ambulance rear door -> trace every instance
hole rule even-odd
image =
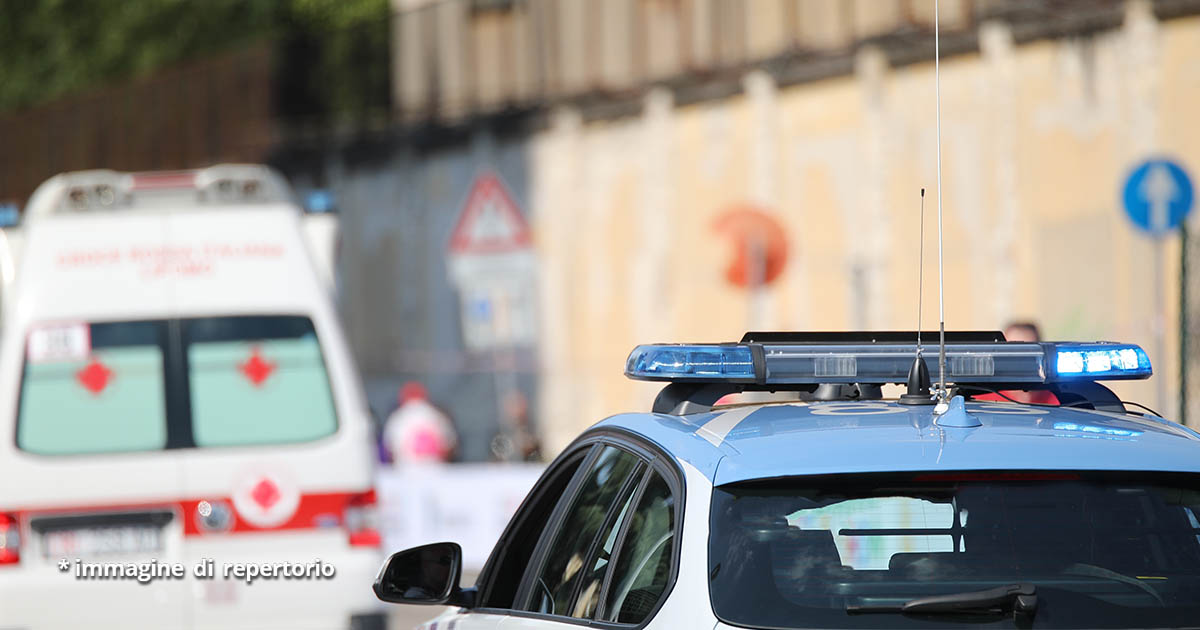
[[[0,605],[6,622],[21,627],[146,627],[187,628],[189,579],[164,575],[162,565],[185,565],[182,472],[177,448],[187,442],[173,412],[177,403],[168,320],[172,290],[158,273],[166,225],[164,217],[145,213],[97,214],[46,217],[24,228],[26,242],[0,344],[0,391],[12,404],[0,408],[0,514],[19,523],[19,561],[0,568]],[[130,573],[146,575],[143,585]]]
[[[329,627],[347,624],[349,612],[375,606],[368,584],[380,561],[375,545],[357,546],[350,520],[358,505],[373,501],[373,449],[364,398],[327,289],[317,273],[301,233],[299,212],[288,206],[263,205],[173,214],[169,229],[173,248],[196,253],[191,265],[174,275],[174,298],[189,395],[188,416],[195,447],[179,453],[187,491],[193,502],[185,516],[191,562],[212,561],[217,578],[195,581],[193,609],[195,628],[253,627],[278,622],[293,627]],[[300,567],[306,574],[300,578],[273,576],[250,580],[236,574],[238,564]]]

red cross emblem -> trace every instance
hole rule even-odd
[[[256,347],[251,350],[251,356],[245,361],[238,364],[238,368],[247,379],[256,387],[261,386],[270,376],[276,368],[277,363],[265,359],[261,356],[259,348]]]
[[[281,496],[277,487],[270,479],[264,478],[251,490],[250,496],[254,501],[263,511],[267,511],[280,500]]]
[[[86,367],[80,370],[76,374],[76,379],[81,385],[95,395],[99,395],[107,386],[111,380],[113,373],[111,370],[94,358],[93,357]]]

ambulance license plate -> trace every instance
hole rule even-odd
[[[162,550],[162,533],[160,528],[148,526],[115,526],[117,527],[87,528],[47,531],[42,534],[42,545],[43,555],[47,558],[80,557],[104,555],[154,553]]]

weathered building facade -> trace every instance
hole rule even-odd
[[[647,406],[656,388],[622,379],[622,361],[633,344],[649,341],[734,339],[746,329],[912,329],[916,319],[919,189],[926,188],[925,325],[936,326],[936,160],[931,2],[617,2],[399,3],[395,103],[403,116],[449,121],[537,105],[528,154],[529,201],[540,264],[540,418],[556,446],[605,413]],[[1051,337],[1082,339],[1119,338],[1142,343],[1153,355],[1162,392],[1146,382],[1120,387],[1120,393],[1178,415],[1180,240],[1172,236],[1157,244],[1137,231],[1123,214],[1119,188],[1134,163],[1163,154],[1200,170],[1200,130],[1192,113],[1200,96],[1200,23],[1187,3],[1135,2],[1086,3],[943,3],[942,130],[947,325],[952,328],[997,328],[1014,319],[1035,319]],[[725,214],[749,207],[768,214],[787,236],[788,252],[782,272],[766,287],[750,290],[729,282],[726,269],[740,244],[716,226]],[[445,37],[472,42],[449,52]],[[1162,265],[1162,291],[1156,289],[1154,264]]]

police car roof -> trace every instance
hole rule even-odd
[[[598,424],[595,429],[618,428],[642,436],[704,473],[715,485],[765,478],[804,475],[906,471],[1010,470],[1094,470],[1200,472],[1200,435],[1186,427],[1155,417],[1055,407],[992,402],[966,402],[966,411],[979,419],[981,426],[973,428],[938,427],[931,406],[903,406],[890,401],[828,402],[743,405],[716,409],[712,412],[682,416],[640,413],[616,415]]]

